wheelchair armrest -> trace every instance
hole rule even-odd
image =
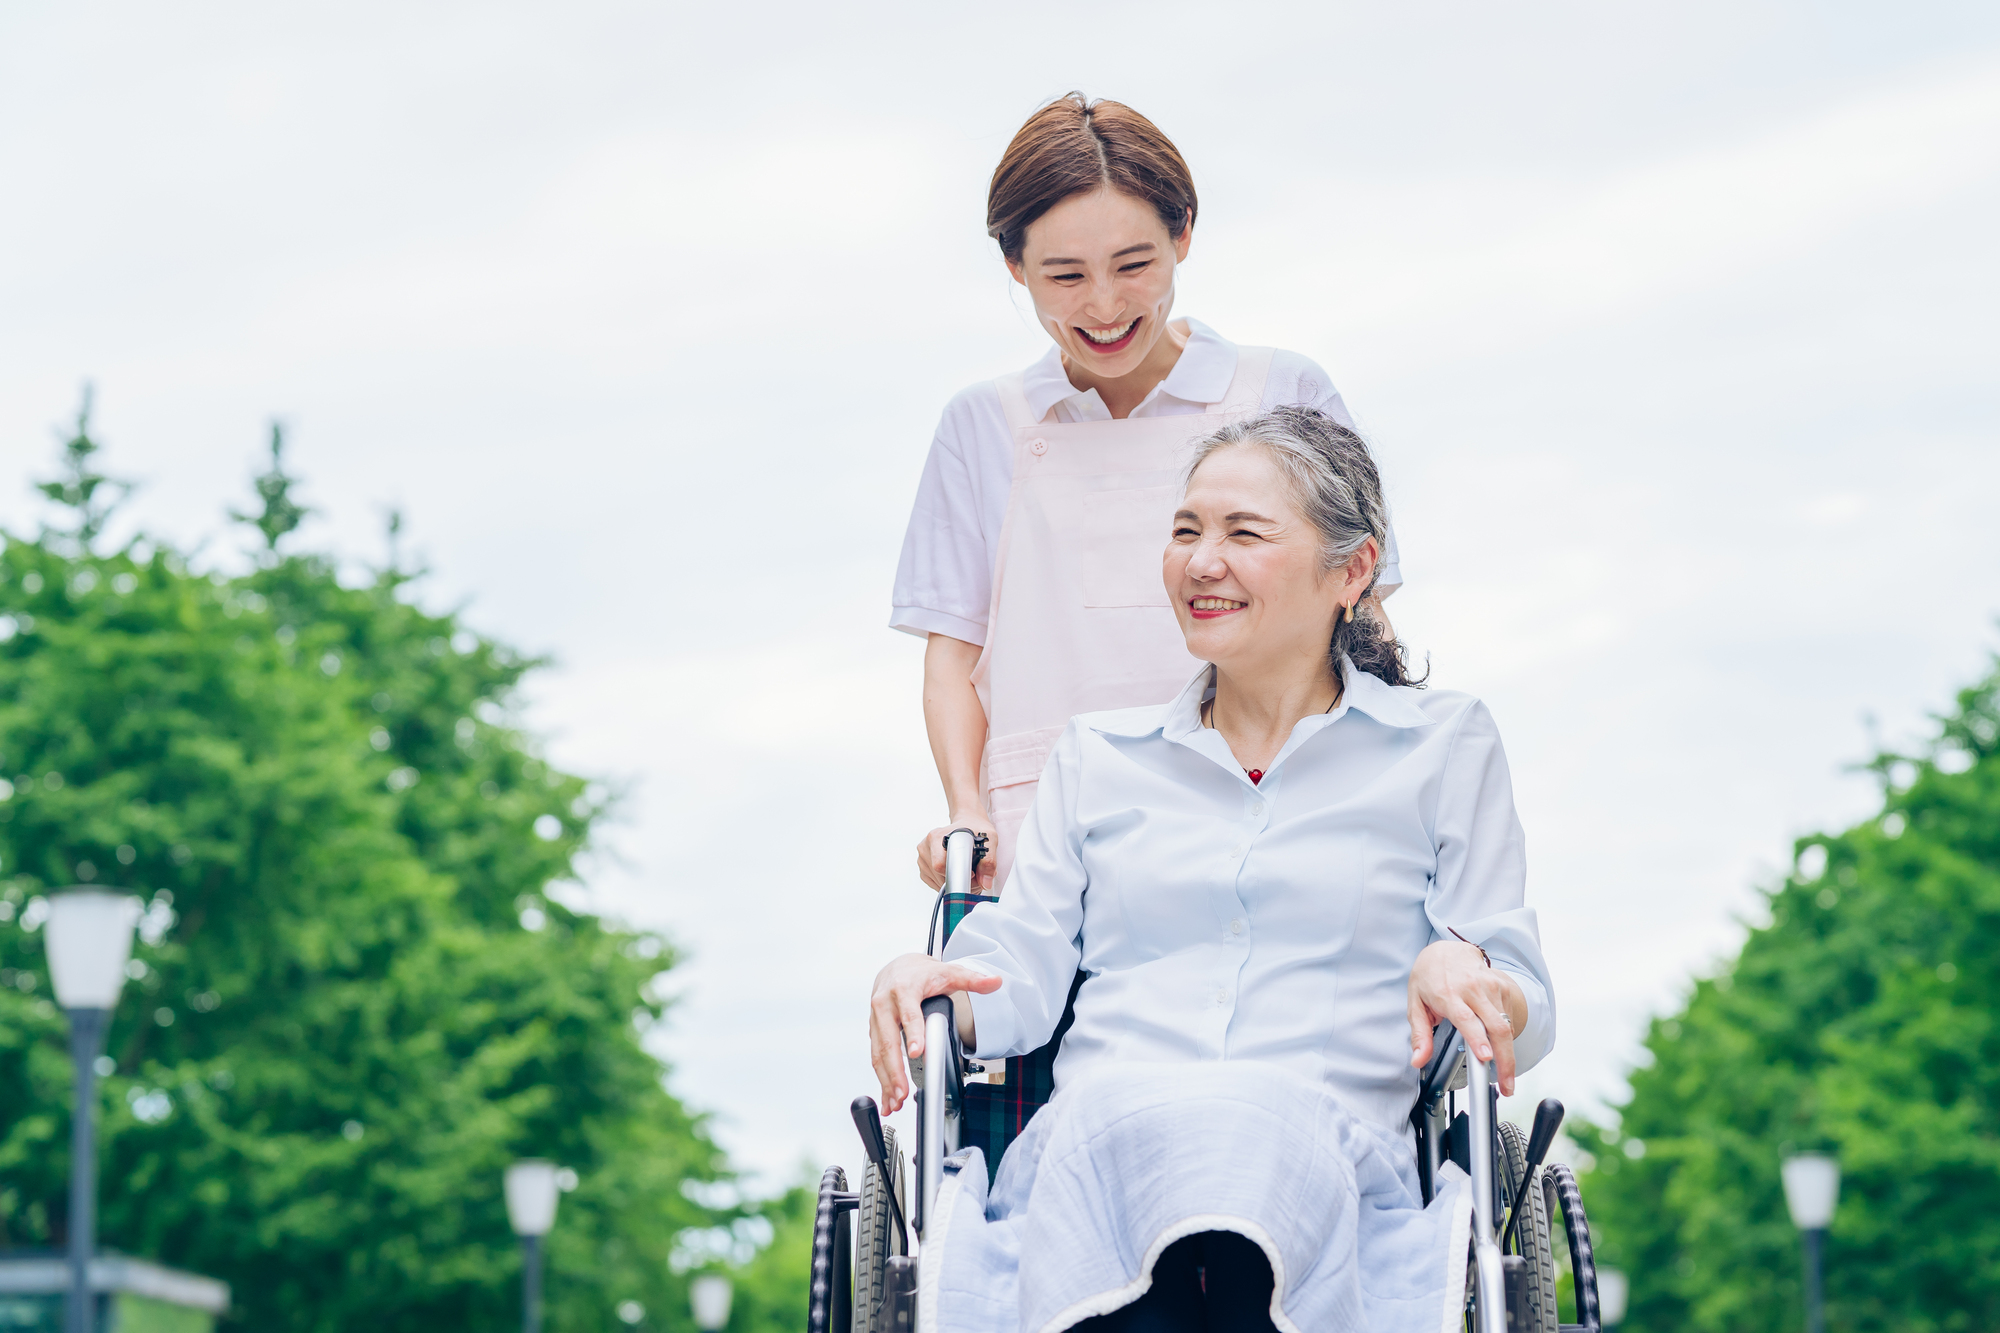
[[[922,1007],[927,1033],[925,1056],[922,1061],[910,1061],[918,1091],[917,1153],[919,1193],[915,1222],[920,1238],[927,1227],[941,1183],[943,1157],[957,1148],[964,1094],[963,1053],[950,996],[935,996],[925,1000]]]
[[[925,1086],[925,1070],[933,1055],[946,1060],[947,1104],[955,1114],[962,1097],[967,1063],[949,996],[935,996],[924,1001],[922,1011],[927,1025],[934,1012],[941,1012],[946,1019],[947,1049],[942,1052],[926,1051],[924,1056],[905,1055],[913,1088],[920,1089]]]
[[[1466,1082],[1466,1050],[1463,1038],[1449,1021],[1441,1021],[1433,1031],[1433,1054],[1421,1073],[1418,1106],[1427,1109],[1446,1093],[1464,1087]]]
[[[948,1050],[937,1053],[946,1059],[946,1101],[949,1112],[955,1115],[963,1097],[965,1066],[964,1049],[958,1031],[952,998],[948,995],[930,997],[923,1002],[922,1011],[927,1022],[935,1013],[941,1013],[946,1021]],[[927,1049],[926,1060],[932,1054]],[[915,1064],[920,1070],[921,1061]]]

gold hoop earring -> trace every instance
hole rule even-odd
[[[1352,604],[1346,606],[1344,620],[1351,624],[1354,619],[1354,608]]]

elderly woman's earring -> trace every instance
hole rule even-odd
[[[1354,619],[1354,608],[1351,603],[1346,607],[1344,618],[1346,622],[1351,623]]]

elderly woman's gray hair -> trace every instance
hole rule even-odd
[[[1329,572],[1341,567],[1372,538],[1378,548],[1377,577],[1388,542],[1387,510],[1378,473],[1367,445],[1357,434],[1316,409],[1284,405],[1255,418],[1218,431],[1197,444],[1185,477],[1190,480],[1205,460],[1220,452],[1248,444],[1263,448],[1285,479],[1293,501],[1319,533],[1322,568]],[[1404,651],[1374,616],[1360,612],[1353,621],[1337,618],[1328,650],[1334,673],[1344,686],[1341,658],[1393,685],[1422,685],[1407,674]]]

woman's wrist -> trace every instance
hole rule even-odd
[[[1514,977],[1502,969],[1495,969],[1496,975],[1502,983],[1503,993],[1503,1003],[1513,1035],[1518,1038],[1525,1032],[1531,1017],[1525,993]]]

